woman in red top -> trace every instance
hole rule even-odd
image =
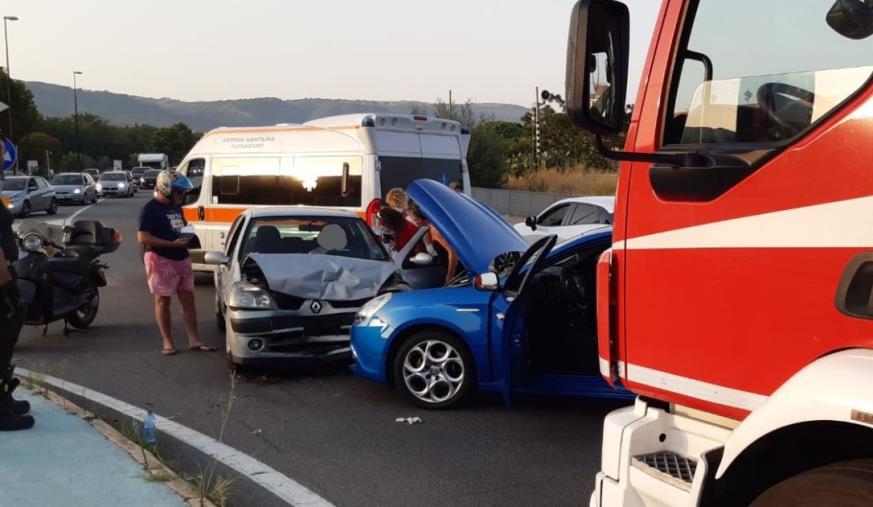
[[[417,226],[408,220],[399,212],[390,208],[383,208],[379,213],[379,217],[383,230],[383,240],[386,235],[385,233],[390,233],[393,238],[393,250],[397,252],[403,249],[406,244],[411,240],[418,230]]]

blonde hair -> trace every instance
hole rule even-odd
[[[385,201],[390,207],[395,208],[400,208],[405,209],[408,205],[408,198],[404,190],[396,187],[389,190],[385,197]]]

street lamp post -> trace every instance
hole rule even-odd
[[[74,101],[74,116],[75,132],[76,140],[77,162],[78,168],[80,171],[84,168],[81,167],[81,146],[79,136],[78,111],[77,104],[77,94],[76,75],[82,75],[82,72],[78,71],[73,71],[73,79]]]
[[[4,32],[4,36],[6,59],[7,85],[8,127],[8,137],[12,139],[12,96],[12,82],[10,64],[7,25],[7,21],[17,21],[19,17],[13,16],[3,16]],[[16,157],[14,173],[17,173],[18,161]]]

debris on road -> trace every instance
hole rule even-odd
[[[410,425],[423,423],[422,419],[418,417],[399,417],[395,419],[396,424],[397,423],[401,423],[405,422],[409,424]]]

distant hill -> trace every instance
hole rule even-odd
[[[166,98],[157,99],[102,91],[78,90],[78,112],[87,112],[100,116],[117,125],[146,124],[164,127],[181,121],[196,131],[206,131],[219,126],[241,126],[272,125],[278,123],[301,123],[312,119],[335,115],[365,112],[380,112],[409,113],[414,109],[432,111],[432,104],[412,101],[376,101],[308,98],[292,100],[266,98],[189,102]],[[72,88],[43,82],[24,82],[33,94],[37,107],[43,115],[51,117],[64,117],[72,114]],[[482,103],[473,105],[474,114],[498,120],[518,122],[528,109],[519,105]]]

